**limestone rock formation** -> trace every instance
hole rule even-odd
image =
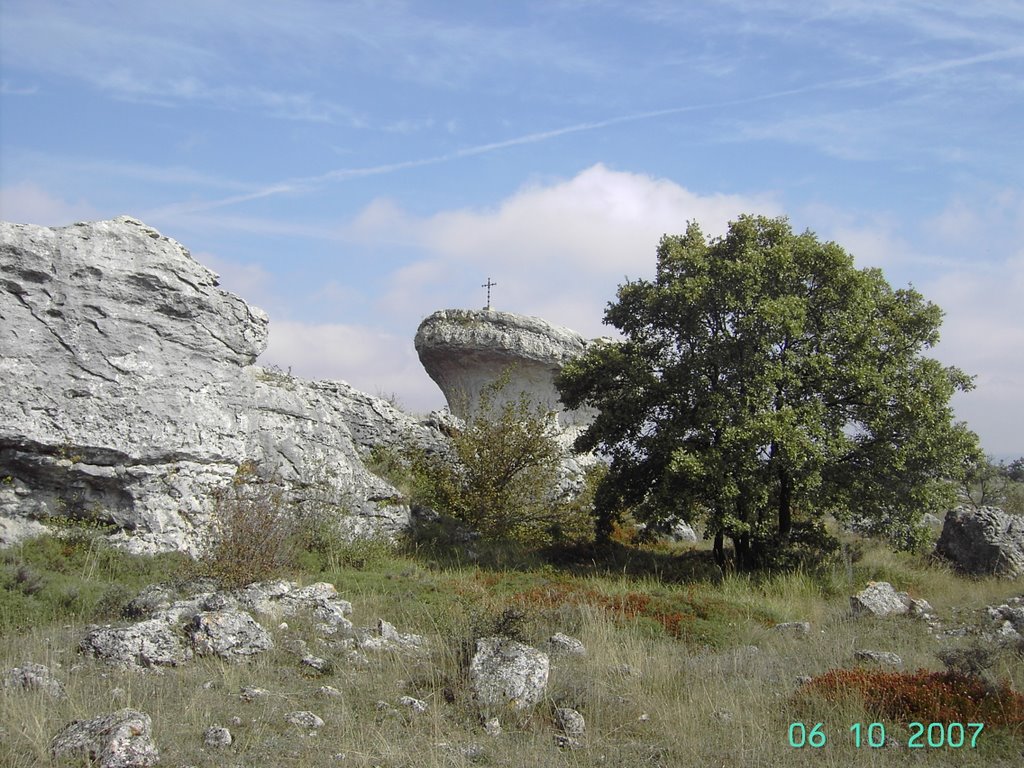
[[[440,436],[380,399],[363,394],[342,382],[309,382],[253,364],[266,345],[269,318],[261,311],[219,288],[217,275],[194,260],[183,246],[132,217],[55,228],[0,223],[0,449],[0,544],[41,531],[41,524],[54,517],[84,518],[117,527],[121,544],[134,551],[195,550],[211,514],[213,492],[229,483],[241,465],[252,461],[262,477],[285,489],[290,500],[342,515],[353,534],[395,532],[408,524],[409,512],[391,486],[365,469],[361,459],[371,447],[411,441],[426,446],[440,446]]]
[[[508,372],[509,384],[495,399],[494,405],[498,407],[509,400],[516,400],[522,392],[557,413],[561,428],[586,426],[594,416],[589,410],[568,411],[563,408],[553,380],[566,362],[584,352],[588,342],[579,334],[534,317],[488,310],[473,311],[448,309],[435,312],[422,321],[416,334],[415,345],[423,366],[445,395],[450,409],[456,416],[465,419],[476,413],[481,390]]]
[[[952,561],[960,570],[976,575],[996,575],[1014,579],[1024,576],[1024,517],[1010,515],[995,507],[982,507],[977,510],[962,506],[949,511],[946,516],[941,534],[936,546],[936,552]]]

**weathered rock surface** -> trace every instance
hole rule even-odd
[[[902,658],[897,654],[892,652],[869,650],[855,650],[854,655],[855,660],[877,663],[877,664],[897,667],[902,666],[903,662]]]
[[[394,532],[408,524],[409,512],[391,486],[365,469],[361,458],[373,446],[409,442],[440,447],[440,436],[383,400],[361,393],[342,382],[309,382],[253,365],[267,343],[268,317],[218,286],[217,275],[194,260],[183,246],[130,216],[111,220],[54,228],[0,222],[0,439],[0,545],[40,531],[39,522],[53,516],[90,518],[119,527],[118,541],[134,551],[195,550],[211,512],[213,491],[226,485],[244,462],[251,461],[297,503],[342,514],[353,534]]]
[[[868,615],[878,617],[907,614],[917,617],[930,617],[934,609],[925,600],[910,598],[906,592],[897,592],[888,582],[869,582],[868,586],[856,595],[850,597],[851,609],[854,616],[863,616]]]
[[[273,648],[273,642],[269,634],[249,613],[228,610],[204,612],[196,615],[189,632],[196,653],[200,655],[216,655],[226,659],[245,659]]]
[[[960,570],[977,575],[995,575],[1011,578],[1019,578],[1024,575],[1024,517],[1010,515],[995,507],[984,507],[977,509],[961,506],[947,512],[936,548],[938,554],[952,561]]]
[[[477,412],[481,391],[508,371],[509,383],[494,399],[493,406],[500,408],[505,402],[517,400],[524,391],[534,401],[556,412],[562,428],[588,425],[594,415],[588,411],[566,411],[562,405],[554,383],[555,376],[569,360],[583,353],[588,342],[579,334],[534,317],[496,311],[440,310],[423,319],[416,334],[415,344],[421,363],[445,395],[451,412],[465,420]]]
[[[193,656],[174,626],[160,619],[150,619],[125,627],[97,627],[88,632],[79,647],[81,652],[119,666],[151,668],[162,666],[178,666]]]
[[[535,705],[543,699],[547,686],[550,664],[548,655],[538,649],[508,638],[495,636],[477,640],[476,649],[470,665],[470,683],[476,700],[483,708],[523,710]]]
[[[50,751],[54,758],[80,760],[84,758],[100,768],[147,768],[159,762],[159,752],[152,739],[152,725],[150,716],[137,710],[124,709],[117,712],[83,721],[74,721],[63,729],[51,742]]]
[[[1,679],[3,689],[8,690],[14,689],[42,691],[54,699],[63,699],[66,695],[62,684],[45,665],[30,662],[8,670]]]

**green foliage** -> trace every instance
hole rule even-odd
[[[739,567],[759,567],[773,539],[792,539],[794,519],[817,520],[828,514],[877,521],[899,546],[913,546],[915,523],[926,510],[940,513],[955,500],[955,481],[976,451],[976,437],[952,418],[951,395],[972,388],[970,376],[920,354],[937,342],[942,311],[912,289],[892,290],[878,269],[855,269],[852,258],[835,243],[822,243],[810,232],[795,236],[785,219],[742,216],[722,239],[707,240],[695,223],[682,236],[665,236],[658,247],[656,279],[626,282],[605,314],[605,322],[621,331],[625,341],[596,345],[563,369],[557,383],[568,408],[594,407],[600,414],[575,444],[578,451],[600,450],[610,458],[610,471],[595,495],[601,535],[607,535],[616,516],[628,507],[640,522],[704,519],[724,563],[723,537],[732,538]]]
[[[962,493],[975,508],[986,506],[997,506],[1012,514],[1024,514],[1024,458],[1019,458],[1011,462],[1001,461],[997,462],[989,457],[978,455],[970,465],[962,483]]]
[[[173,578],[185,571],[189,565],[187,557],[177,552],[153,556],[134,556],[110,546],[100,535],[86,536],[74,530],[72,534],[46,535],[24,541],[0,553],[0,632],[34,626],[44,622],[72,619],[87,621],[113,620],[119,617],[122,608],[134,594],[146,584]]]
[[[475,416],[461,429],[451,435],[453,454],[446,456],[412,448],[401,451],[376,450],[373,455],[372,469],[392,481],[414,506],[429,508],[462,523],[478,533],[485,542],[505,541],[540,546],[554,542],[587,538],[592,532],[590,508],[595,482],[585,482],[583,492],[567,499],[559,493],[559,466],[564,453],[555,436],[553,413],[532,401],[526,393],[498,405],[501,393],[508,385],[508,373],[481,391]]]

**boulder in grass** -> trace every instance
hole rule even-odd
[[[852,612],[854,616],[868,616],[883,617],[895,615],[909,615],[917,617],[928,617],[933,613],[933,609],[927,601],[920,599],[910,598],[906,592],[898,592],[887,582],[869,582],[865,589],[850,598]]]
[[[977,509],[961,506],[947,512],[941,534],[936,546],[936,553],[952,562],[959,570],[974,575],[994,575],[1009,578],[1019,578],[1024,575],[1024,517],[1008,514],[996,507],[982,507]]]
[[[147,768],[159,762],[159,752],[152,739],[152,725],[150,716],[138,710],[124,709],[117,712],[82,721],[75,721],[66,726],[51,742],[50,751],[54,759],[85,760],[97,768]]]
[[[200,655],[216,655],[226,659],[241,659],[248,658],[273,648],[273,642],[269,634],[247,612],[229,611],[205,611],[196,615],[189,630],[196,653]]]
[[[548,654],[526,644],[504,637],[490,637],[477,640],[476,651],[471,661],[470,670],[471,687],[478,703],[485,708],[511,709],[521,711],[533,706],[542,701],[547,686],[550,664]]]

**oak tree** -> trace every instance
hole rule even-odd
[[[942,311],[912,288],[893,290],[878,269],[855,269],[853,258],[835,243],[819,241],[813,233],[794,234],[786,218],[741,216],[721,238],[708,240],[693,222],[682,236],[664,236],[658,247],[655,279],[626,281],[606,310],[604,322],[619,330],[623,340],[597,344],[563,369],[557,383],[567,408],[594,407],[599,415],[575,443],[578,450],[604,453],[611,465],[595,497],[599,532],[607,535],[616,516],[628,508],[642,523],[701,522],[715,541],[716,557],[724,564],[724,537],[732,539],[737,567],[748,569],[772,564],[766,554],[809,531],[829,513],[842,521],[854,517],[903,546],[912,546],[921,514],[940,511],[954,500],[955,481],[977,453],[977,438],[961,423],[955,423],[950,405],[952,394],[972,388],[971,376],[922,354],[937,342]]]

